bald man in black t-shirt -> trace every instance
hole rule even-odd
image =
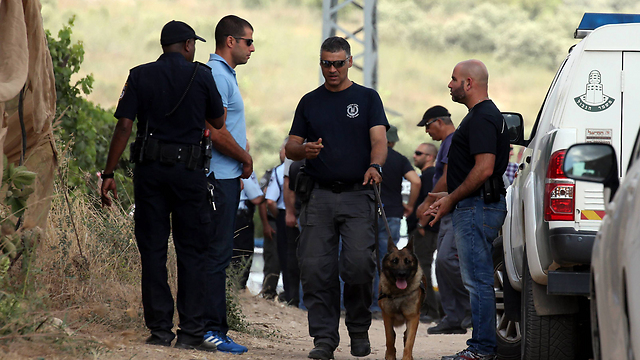
[[[463,283],[469,292],[473,325],[472,337],[467,342],[468,347],[457,354],[443,357],[442,360],[465,360],[469,359],[492,360],[496,359],[497,345],[495,330],[496,324],[493,259],[493,243],[506,216],[505,188],[502,178],[507,166],[509,155],[509,138],[503,116],[488,95],[488,72],[485,65],[477,60],[468,60],[455,65],[449,86],[453,100],[465,105],[469,111],[453,135],[448,157],[447,186],[449,193],[430,206],[430,213],[435,215],[432,224],[451,211],[455,239],[457,246]]]

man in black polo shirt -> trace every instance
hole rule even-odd
[[[468,348],[455,355],[442,357],[443,360],[493,360],[496,356],[497,346],[495,332],[495,301],[492,252],[493,243],[506,216],[505,188],[502,176],[506,169],[509,157],[509,137],[503,117],[497,107],[488,97],[488,72],[484,64],[477,60],[466,60],[455,66],[449,86],[452,99],[467,106],[469,111],[453,135],[449,153],[447,184],[448,194],[430,206],[430,213],[435,214],[434,223],[447,213],[452,212],[453,229],[459,257],[462,279],[470,295],[473,327],[472,338],[467,341]]]
[[[114,115],[118,120],[110,146],[101,192],[103,206],[111,206],[110,190],[117,197],[113,173],[130,137],[134,119],[138,119],[137,146],[144,156],[137,156],[134,174],[135,214],[135,234],[142,264],[142,298],[145,322],[151,333],[146,342],[153,345],[169,346],[175,336],[173,332],[173,318],[174,304],[170,288],[167,282],[167,240],[172,231],[178,263],[178,287],[177,308],[181,319],[175,348],[216,351],[216,345],[203,341],[206,279],[205,255],[209,242],[209,225],[213,216],[213,210],[207,198],[207,182],[203,167],[205,159],[200,145],[205,127],[205,118],[216,130],[224,126],[224,108],[209,67],[193,63],[196,39],[203,41],[188,24],[173,20],[163,27],[160,41],[164,52],[156,61],[131,69]]]
[[[294,161],[306,158],[305,172],[315,183],[302,206],[300,220],[302,228],[298,248],[304,304],[308,309],[309,334],[314,338],[314,349],[308,354],[311,359],[332,359],[335,348],[339,345],[340,295],[339,275],[344,281],[344,305],[346,309],[345,321],[351,340],[351,354],[355,356],[367,356],[371,351],[368,335],[371,319],[372,281],[375,268],[374,256],[375,240],[374,233],[375,195],[369,184],[382,182],[382,167],[387,155],[386,132],[388,125],[381,99],[376,91],[361,86],[348,79],[348,70],[352,65],[349,43],[343,38],[332,37],[325,40],[321,46],[320,63],[325,83],[303,97],[297,107],[286,147],[286,156]],[[339,252],[340,238],[343,246]]]

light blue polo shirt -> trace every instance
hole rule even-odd
[[[222,57],[216,54],[211,54],[207,64],[211,69],[219,93],[222,99],[223,106],[227,109],[226,128],[241,147],[246,150],[246,129],[244,109],[244,104],[239,89],[236,77],[236,73],[234,69],[230,67]],[[217,179],[231,179],[240,177],[242,173],[242,164],[230,157],[222,154],[214,148],[212,156],[210,169],[214,174]]]
[[[248,209],[245,203],[246,200],[252,200],[260,196],[264,195],[261,189],[255,173],[254,171],[248,179],[242,179],[244,187],[240,194],[240,198],[238,210]]]

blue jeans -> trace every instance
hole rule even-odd
[[[205,323],[205,331],[218,331],[226,335],[228,328],[226,309],[226,269],[229,265],[233,254],[234,234],[237,210],[241,191],[239,178],[229,179],[213,179],[213,174],[207,179],[215,186],[214,195],[216,208],[211,233],[215,235],[210,239],[206,257],[206,268],[208,283],[205,291],[206,309],[204,317]]]
[[[485,204],[482,196],[475,196],[460,201],[453,212],[452,217],[454,234],[458,250],[462,280],[470,295],[473,325],[472,338],[467,341],[468,348],[480,354],[496,354],[497,348],[495,331],[496,321],[493,265],[492,252],[494,239],[498,236],[498,232],[503,223],[506,216],[506,202],[504,196],[501,196],[500,201],[490,204]]]
[[[378,218],[378,250],[380,255],[379,258],[376,262],[381,264],[382,259],[387,252],[388,246],[388,237],[383,218]],[[392,217],[387,219],[391,233],[391,236],[396,246],[399,241],[400,235],[401,218]],[[378,298],[379,276],[377,270],[375,273],[373,287],[373,299],[370,309],[373,313],[382,311],[378,305]]]

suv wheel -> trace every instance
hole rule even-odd
[[[522,300],[522,313],[521,317],[522,333],[522,339],[521,358],[524,360],[573,360],[576,358],[577,338],[576,317],[573,315],[558,315],[538,316],[534,306],[533,293],[533,286],[541,286],[534,283],[530,274],[525,250],[524,261]]]

